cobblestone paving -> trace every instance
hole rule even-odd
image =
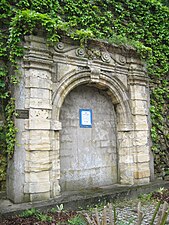
[[[126,224],[135,225],[137,221],[137,206],[136,204],[133,208],[133,205],[129,206],[125,206],[122,208],[118,208],[117,206],[117,216],[119,224]],[[143,204],[141,210],[143,213],[144,217],[142,223],[142,225],[149,225],[151,220],[156,206],[154,205],[156,204],[145,204],[144,202],[144,206]]]
[[[138,201],[127,201],[119,204],[117,202],[116,206],[116,210],[118,225],[136,225],[137,223],[137,217],[138,219],[137,211]],[[146,202],[141,203],[141,211],[142,211],[144,216],[142,221],[141,225],[150,225],[157,203],[148,201]],[[155,222],[153,223],[157,225],[158,216],[156,216]],[[169,224],[169,217],[166,223],[167,224]],[[100,213],[100,217],[102,217],[102,213]]]

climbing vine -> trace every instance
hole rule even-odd
[[[17,131],[14,125],[13,118],[15,110],[13,98],[11,101],[13,86],[18,82],[17,71],[17,59],[24,55],[22,44],[25,35],[46,35],[49,45],[58,41],[63,34],[71,37],[71,38],[80,40],[83,45],[89,38],[102,39],[121,45],[134,45],[136,49],[147,61],[148,74],[150,78],[151,106],[152,129],[151,130],[153,144],[152,148],[154,152],[156,168],[158,171],[162,167],[169,167],[169,102],[169,40],[169,9],[165,0],[68,0],[1,0],[0,5],[0,106],[0,120],[3,121],[0,126],[0,155],[1,159],[0,164],[0,170],[1,171],[0,181],[4,179],[5,175],[6,162],[5,159],[12,156],[15,143],[15,136]]]

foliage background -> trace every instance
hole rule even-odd
[[[148,74],[150,78],[151,106],[151,110],[152,127],[151,132],[153,144],[152,149],[154,153],[155,161],[155,166],[157,173],[163,167],[169,168],[169,67],[169,4],[167,0],[1,0],[0,5],[0,102],[0,118],[3,122],[0,127],[0,183],[5,180],[7,158],[12,157],[15,143],[16,143],[15,137],[16,129],[13,122],[14,108],[14,100],[11,99],[13,86],[18,82],[17,72],[17,58],[23,56],[22,42],[24,39],[24,35],[34,34],[38,34],[38,30],[44,32],[50,45],[51,44],[57,42],[61,35],[67,35],[74,39],[79,39],[82,43],[91,38],[102,39],[121,45],[133,44],[144,58],[148,57],[147,62]]]

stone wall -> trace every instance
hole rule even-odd
[[[62,124],[62,129],[60,133],[60,154],[61,174],[60,180],[61,190],[77,190],[89,188],[93,188],[117,183],[117,167],[116,126],[115,114],[113,105],[111,101],[104,92],[94,87],[88,87],[85,85],[81,85],[71,91],[65,99],[64,103],[62,106],[60,116],[60,120]],[[79,109],[92,109],[92,118],[93,116],[92,128],[81,128],[79,125]]]
[[[17,136],[19,145],[16,146],[14,158],[8,165],[8,197],[16,203],[21,202],[30,201],[45,200],[60,195],[66,190],[75,190],[79,183],[78,175],[74,176],[81,166],[84,172],[80,175],[88,185],[80,188],[88,188],[102,186],[115,183],[128,184],[141,184],[150,182],[150,142],[149,111],[149,98],[148,79],[146,76],[145,65],[137,56],[135,52],[132,48],[121,48],[114,45],[92,41],[84,48],[79,47],[78,43],[74,43],[64,38],[63,41],[52,47],[47,46],[45,39],[40,37],[32,36],[25,37],[25,54],[20,64],[20,68],[22,75],[20,85],[15,89],[16,108],[21,113],[15,121],[16,125],[19,129]],[[68,168],[73,170],[75,185],[72,186],[72,181],[70,175],[68,178],[66,166],[63,162],[65,153],[67,146],[65,136],[66,128],[72,133],[71,137],[76,144],[76,148],[72,155],[78,157],[75,150],[82,151],[82,143],[77,145],[78,140],[98,141],[101,145],[105,145],[105,154],[101,154],[102,148],[96,144],[91,146],[91,142],[88,146],[88,151],[97,152],[96,166],[93,166],[92,154],[90,154],[86,162],[91,162],[92,170],[88,164],[80,163],[79,167],[75,163],[85,159],[81,156],[75,161],[71,161],[72,165]],[[101,104],[100,107],[102,116],[97,116],[97,121],[93,119],[93,128],[80,128],[76,123],[77,136],[73,138],[74,128],[71,132],[67,116],[76,117],[76,122],[79,120],[78,113],[76,116],[71,110],[89,106],[94,114],[99,108],[98,102],[100,98],[93,92],[97,91],[104,94],[104,101],[107,104]],[[96,182],[94,171],[101,160],[99,176],[104,177],[104,155],[108,163],[110,169],[111,159],[114,166],[107,180],[106,179],[102,182]],[[113,110],[108,124],[114,123],[114,126],[107,126],[106,132],[108,132],[107,140],[104,140],[100,137],[104,130],[96,132],[97,124],[100,120],[105,121],[107,117],[105,112]],[[84,105],[79,104],[79,98],[74,94],[75,101],[70,101],[71,95],[75,90],[79,90],[79,94],[86,90],[87,96],[82,99]],[[92,132],[99,136],[95,139],[90,135],[85,139],[83,135]],[[86,182],[89,177],[93,178],[93,182]],[[67,176],[62,176],[65,171]],[[82,130],[86,133],[80,134]],[[94,95],[91,101],[88,100]],[[108,179],[112,179],[109,184]],[[68,158],[66,164],[70,161]],[[65,189],[66,182],[68,184]],[[66,114],[63,112],[67,110]],[[94,100],[93,104],[90,103]]]

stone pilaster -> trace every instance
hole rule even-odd
[[[144,69],[144,65],[142,64],[138,61],[138,62],[133,63],[130,68],[129,78],[130,90],[130,96],[131,100],[130,100],[132,116],[133,116],[134,135],[133,142],[133,166],[134,172],[133,176],[135,185],[136,184],[149,183],[150,179],[150,135],[149,112],[149,98],[148,79],[146,76],[145,70]]]

